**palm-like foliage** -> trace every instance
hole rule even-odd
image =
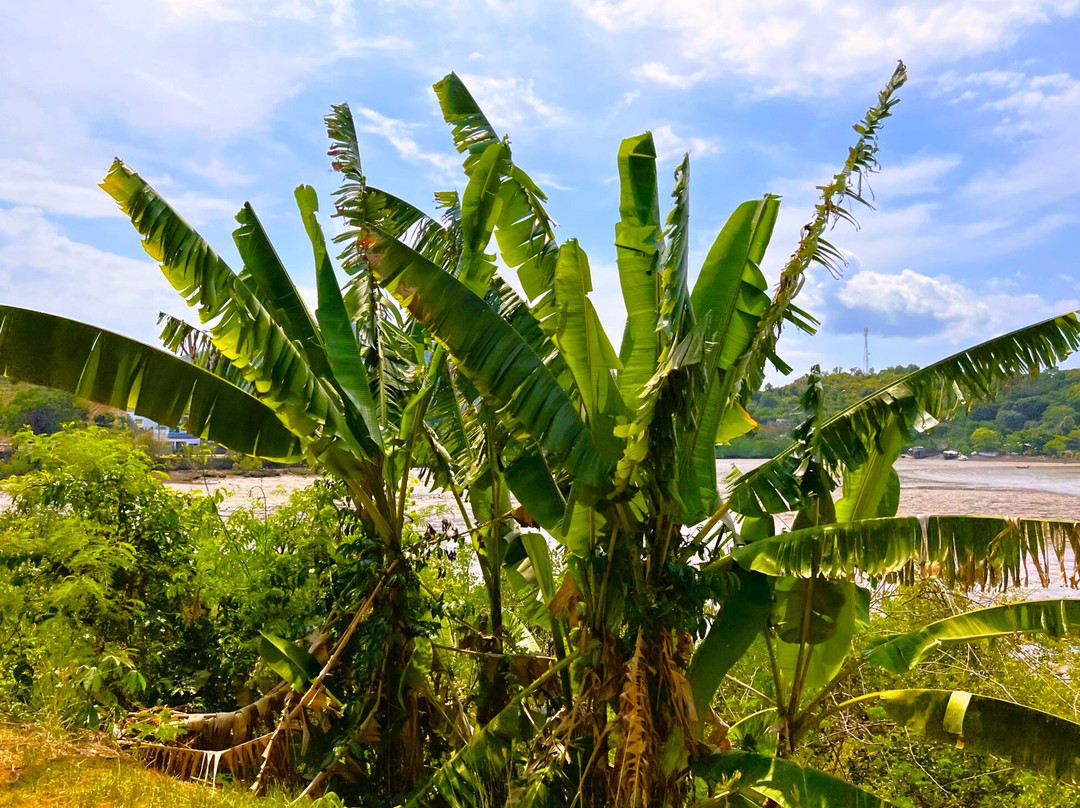
[[[628,321],[618,350],[605,334],[589,296],[594,283],[587,255],[573,238],[560,245],[540,191],[455,74],[434,87],[467,173],[464,191],[436,194],[443,220],[367,183],[349,107],[335,106],[327,120],[333,165],[344,177],[335,205],[347,283],[340,288],[320,226],[315,191],[302,185],[295,196],[313,251],[319,307],[309,312],[250,206],[242,208],[234,236],[244,267],[236,273],[131,169],[117,161],[104,182],[175,289],[198,311],[202,329],[166,320],[163,340],[190,362],[85,326],[17,309],[2,309],[0,357],[6,373],[179,424],[234,449],[277,458],[298,457],[344,480],[365,526],[385,546],[383,600],[390,628],[376,690],[381,786],[387,795],[424,802],[619,805],[680,804],[695,775],[718,782],[730,803],[879,805],[871,795],[785,761],[717,749],[711,702],[720,679],[759,635],[767,642],[777,683],[773,702],[786,756],[818,715],[819,696],[851,655],[851,637],[866,608],[860,576],[905,579],[928,569],[965,584],[1013,580],[1031,560],[1078,545],[1076,525],[965,518],[897,519],[894,463],[907,434],[993,393],[1000,381],[1057,363],[1080,344],[1080,324],[1072,313],[998,338],[917,372],[828,420],[822,415],[820,390],[813,379],[804,401],[808,414],[785,453],[718,491],[713,447],[755,426],[745,408],[770,364],[787,373],[776,347],[785,322],[811,333],[817,322],[794,303],[811,265],[837,271],[840,254],[824,236],[862,197],[863,178],[876,167],[878,134],[906,77],[901,64],[862,123],[843,167],[831,180],[772,294],[761,268],[781,201],[771,194],[739,205],[717,236],[689,288],[689,157],[677,167],[670,214],[662,216],[652,135],[628,138],[619,149],[620,204],[614,244]],[[420,470],[455,496],[476,551],[491,608],[475,726],[440,733],[452,748],[441,762],[424,760],[421,738],[440,736],[427,677],[433,665],[410,626],[406,504],[411,476]],[[549,632],[557,662],[516,696],[505,685],[503,581],[509,581],[527,619]],[[987,615],[874,646],[869,659],[913,662],[935,643],[1074,625],[1071,610],[1058,620],[1044,613],[1014,618]],[[937,706],[932,697],[914,696],[895,712],[908,725]],[[497,274],[491,241],[526,293],[522,298]],[[540,527],[561,547],[564,575],[542,533],[520,531],[517,523]],[[776,536],[773,514],[797,510],[794,529]],[[995,741],[985,747],[1029,763],[1033,756]],[[428,762],[434,774],[427,786],[413,789]],[[44,343],[50,363],[26,361]],[[542,685],[544,710],[529,708]],[[1067,760],[1048,773],[1073,775]]]

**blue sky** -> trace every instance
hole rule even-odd
[[[861,230],[840,226],[831,238],[850,260],[841,280],[814,269],[800,303],[824,321],[818,337],[784,336],[780,352],[799,372],[816,362],[827,368],[861,365],[863,327],[870,327],[872,365],[931,361],[984,338],[1080,306],[1080,0],[959,0],[879,2],[760,0],[628,0],[307,2],[299,0],[115,0],[8,4],[0,31],[0,301],[72,316],[152,342],[158,310],[191,316],[140,248],[135,233],[96,184],[117,155],[147,178],[230,259],[232,216],[246,199],[254,204],[302,290],[314,287],[312,259],[291,195],[302,181],[318,188],[327,228],[335,179],[329,168],[322,118],[330,104],[348,100],[358,121],[368,179],[430,210],[433,191],[463,186],[457,157],[429,85],[455,70],[514,146],[515,160],[545,187],[562,238],[579,237],[593,266],[594,300],[616,345],[623,323],[612,241],[617,213],[616,153],[620,139],[651,128],[660,153],[663,188],[683,151],[690,151],[694,267],[736,203],[771,191],[784,195],[782,213],[765,266],[771,280],[791,251],[820,185],[843,159],[858,120],[902,57],[912,77],[882,137],[882,172],[872,181],[877,210],[860,212]]]

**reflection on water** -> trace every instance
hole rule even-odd
[[[1024,457],[1007,460],[957,462],[933,459],[915,460],[903,458],[896,465],[903,486],[913,488],[996,488],[1014,490],[1043,491],[1080,497],[1080,464],[1066,463],[1028,462]]]

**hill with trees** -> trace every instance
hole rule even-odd
[[[1051,369],[1036,377],[1017,379],[1004,384],[997,397],[929,430],[917,443],[931,450],[953,449],[964,452],[1006,452],[1071,458],[1080,452],[1080,369]],[[717,457],[770,457],[789,443],[791,431],[804,417],[799,401],[808,381],[805,375],[790,383],[780,386],[766,385],[754,395],[750,413],[760,424],[755,430],[725,446],[717,446]],[[858,368],[845,371],[838,367],[821,376],[826,417],[836,413],[917,369],[916,365],[892,367],[867,373]]]

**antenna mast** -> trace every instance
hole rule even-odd
[[[868,337],[869,331],[868,327],[864,327],[864,371],[868,376],[870,372],[870,357],[868,343]]]

